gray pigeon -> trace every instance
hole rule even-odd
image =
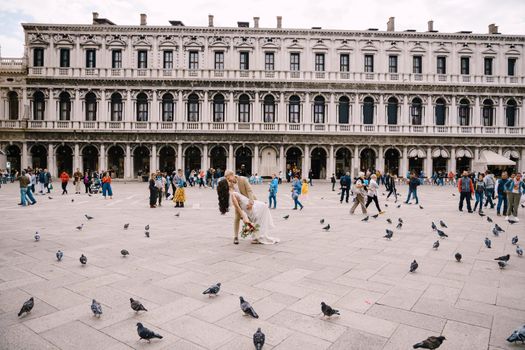
[[[249,302],[245,301],[243,297],[241,296],[239,297],[240,301],[240,306],[245,315],[248,315],[254,318],[258,319],[259,317],[258,315],[250,304]]]
[[[488,215],[487,217],[487,221],[490,223],[492,223],[493,222],[492,217],[491,219]]]
[[[449,236],[443,231],[439,229],[438,228],[437,232],[440,238],[444,238]]]
[[[102,313],[102,308],[100,303],[98,303],[94,298],[92,301],[91,307],[92,313],[93,311],[94,316],[100,317],[103,312]]]
[[[425,208],[421,205],[419,205],[420,210],[421,209],[423,209]]]
[[[398,218],[398,222],[400,223],[404,223],[405,222],[401,219],[403,218]]]
[[[162,339],[164,337],[154,332],[143,326],[143,324],[139,322],[139,323],[135,324],[137,325],[137,332],[140,338],[139,340],[145,339],[150,343],[151,339],[156,338]]]
[[[499,236],[500,231],[498,231],[495,227],[494,229],[493,227],[492,232],[495,236]]]
[[[439,222],[441,227],[445,228],[449,228],[448,227],[443,220],[439,220],[441,221]]]
[[[401,229],[403,224],[402,222],[399,222],[397,226],[396,227],[397,229]]]
[[[81,253],[81,257],[79,258],[79,262],[80,261],[82,265],[86,265],[87,263],[87,257],[82,254]]]
[[[211,286],[202,293],[203,294],[207,294],[210,296],[214,295],[215,297],[219,292],[221,287],[221,283],[217,283]]]
[[[321,302],[321,309],[324,316],[330,317],[334,315],[340,315],[340,314],[339,310],[334,309],[328,305],[324,302]]]
[[[487,236],[484,241],[484,242],[486,246],[486,247],[490,249],[491,247],[491,241]]]
[[[25,301],[19,313],[18,312],[18,316],[19,318],[22,314],[31,312],[32,309],[34,305],[34,299],[32,296],[29,300]]]
[[[507,262],[503,261],[498,261],[498,264],[500,268],[501,269],[505,268],[507,264]]]
[[[415,260],[411,263],[409,272],[413,273],[414,272],[417,270],[418,266],[418,264],[416,260]]]
[[[523,256],[523,249],[518,245],[517,244],[516,251],[517,255],[519,256]]]
[[[325,221],[323,217],[321,220],[320,218],[320,224],[324,224]]]
[[[128,255],[129,255],[129,251],[125,250],[127,249],[123,249],[120,251],[122,256],[125,257]]]
[[[37,231],[34,236],[35,241],[39,242],[38,241],[40,240],[40,236],[38,232],[39,231]]]
[[[523,345],[525,342],[525,325],[524,325],[519,328],[513,331],[513,332],[507,339],[507,341],[511,343],[521,341]]]
[[[386,235],[383,237],[389,239],[389,240],[391,239],[393,235],[393,231],[388,229],[386,229]]]
[[[386,221],[390,224],[392,224],[392,221],[389,217]]]
[[[261,328],[258,328],[256,333],[254,333],[253,338],[253,342],[256,350],[260,350],[263,348],[265,341],[265,335],[266,334],[262,333]]]
[[[78,230],[82,230],[84,224],[82,224],[78,226],[75,228]]]
[[[458,251],[455,255],[455,258],[457,262],[461,262],[462,256]]]
[[[480,217],[483,217],[487,215],[485,214],[484,213],[480,211],[478,214]]]
[[[366,217],[361,220],[361,221],[366,222],[369,220],[369,216],[366,216]]]
[[[496,229],[501,232],[505,232],[505,230],[504,230],[497,224],[495,224],[495,229]]]
[[[174,215],[176,217],[180,217],[180,212],[179,212]]]
[[[130,298],[130,305],[132,309],[138,313],[140,311],[148,311],[141,303],[141,302],[132,298]]]
[[[150,226],[148,223],[145,227],[145,231],[149,231]]]
[[[434,231],[437,230],[437,227],[433,221],[431,224],[432,231],[433,229]]]
[[[148,239],[150,237],[150,233],[147,231],[146,230],[145,235]]]
[[[511,242],[514,246],[515,245],[518,243],[518,239],[519,240],[517,235],[513,237],[512,238]]]
[[[290,216],[291,215],[287,215],[283,216],[283,219],[287,220]]]
[[[124,229],[127,230],[128,229],[130,224],[129,223],[125,223],[127,224],[124,224]]]
[[[376,214],[371,216],[373,217],[371,218],[377,219],[379,215],[380,214]]]
[[[423,341],[413,345],[414,350],[415,349],[419,348],[428,349],[434,350],[439,348],[444,340],[446,340],[445,336],[441,336],[435,337],[436,336],[432,336],[427,338],[427,339]]]
[[[328,231],[329,231],[331,227],[329,223],[328,226],[327,224],[324,228],[323,226],[323,230]]]
[[[95,218],[86,214],[85,215],[85,216],[88,221],[93,219]]]
[[[508,262],[510,259],[510,254],[506,254],[508,255],[498,257],[498,258],[493,259],[495,260]]]
[[[436,240],[438,241],[434,242],[433,247],[433,249],[437,250],[440,244],[439,240]]]
[[[510,218],[507,220],[510,224],[514,225],[512,224],[514,224],[518,222],[517,220],[514,220]]]
[[[56,254],[56,257],[58,261],[61,261],[63,257],[63,252],[60,250],[58,250]]]

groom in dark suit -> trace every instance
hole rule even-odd
[[[253,203],[256,198],[254,194],[247,178],[242,176],[236,176],[232,170],[226,170],[224,176],[229,183],[234,186],[235,190],[250,199],[247,210],[251,210]],[[239,214],[235,211],[234,223],[233,227],[234,231],[234,244],[239,244],[238,236],[240,227],[239,225],[241,218]]]

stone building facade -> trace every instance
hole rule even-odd
[[[295,167],[306,173],[311,169],[317,179],[367,169],[391,171],[403,176],[409,171],[461,170],[471,167],[485,149],[516,161],[515,170],[525,171],[525,126],[523,100],[525,93],[525,35],[503,35],[491,24],[488,34],[461,33],[441,33],[433,29],[431,21],[427,32],[395,31],[393,17],[389,21],[387,31],[367,30],[284,29],[279,16],[276,28],[260,28],[256,17],[252,26],[240,21],[237,27],[215,27],[211,15],[208,27],[188,27],[177,21],[170,21],[171,26],[150,26],[142,14],[140,25],[116,25],[94,13],[92,25],[24,24],[25,54],[21,59],[0,58],[0,169],[9,162],[12,169],[46,167],[55,175],[61,170],[112,170],[116,177],[130,179],[153,170],[194,169],[214,167],[234,169],[266,176]]]

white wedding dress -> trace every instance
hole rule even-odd
[[[237,192],[233,192],[233,194],[237,199],[240,207],[246,214],[251,223],[259,225],[259,229],[257,233],[255,233],[253,238],[258,240],[262,244],[274,244],[280,241],[278,238],[271,237],[268,235],[271,229],[275,228],[271,214],[267,204],[261,201],[255,200],[251,210],[247,210],[247,206],[249,202],[249,198]]]

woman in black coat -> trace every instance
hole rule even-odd
[[[152,173],[149,181],[150,199],[150,208],[156,208],[156,203],[158,194],[158,190],[156,186],[155,185],[155,179],[156,175],[153,173]]]

